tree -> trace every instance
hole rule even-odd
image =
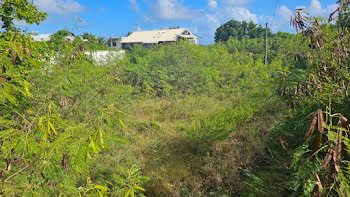
[[[61,50],[67,47],[63,47],[66,42],[66,40],[65,38],[70,35],[74,35],[72,33],[67,30],[63,29],[65,30],[60,30],[55,33],[51,35],[50,40],[48,43],[51,48],[51,49],[56,50],[56,51],[60,49]]]
[[[260,24],[259,26],[253,22],[249,22],[249,23],[245,21],[241,22],[233,20],[228,21],[228,22],[221,26],[216,30],[215,37],[215,42],[221,42],[219,41],[226,42],[231,37],[232,37],[236,39],[241,40],[244,38],[260,38],[265,36],[265,28],[263,28]],[[271,29],[268,30],[269,34],[272,34],[270,30]]]
[[[38,24],[46,19],[47,15],[46,13],[39,11],[37,7],[34,5],[32,1],[24,0],[3,0],[1,1],[0,2],[0,17],[2,24],[2,28],[6,30],[7,32],[17,30],[14,26],[14,20],[24,20],[27,24],[31,24],[35,23]]]
[[[98,38],[97,40],[96,36],[92,35],[94,34],[86,33],[87,32],[83,33],[82,38],[85,39],[86,39],[90,42],[98,42]]]
[[[85,46],[87,50],[100,50],[107,49],[107,45],[106,47],[107,42],[104,37],[96,37],[95,35],[88,33],[84,33],[82,36],[83,39],[86,39],[85,43],[84,41],[84,46]]]
[[[66,118],[62,113],[58,100],[54,98],[43,99],[36,90],[43,88],[42,84],[38,85],[31,82],[41,77],[33,76],[42,74],[49,77],[53,70],[70,69],[66,67],[53,66],[44,61],[47,51],[38,50],[42,43],[32,43],[29,36],[24,35],[15,28],[12,20],[25,20],[28,24],[39,23],[46,18],[46,14],[39,11],[33,4],[26,0],[0,0],[0,22],[6,31],[0,33],[0,137],[0,171],[1,177],[0,196],[77,196],[81,195],[101,196],[108,190],[105,186],[93,184],[88,173],[90,168],[90,161],[105,147],[101,147],[101,139],[106,135],[102,128],[92,128],[100,123],[95,123],[89,128]],[[65,36],[66,32],[60,32],[59,37]],[[73,59],[75,54],[70,52],[69,56]]]
[[[290,127],[289,132],[294,136],[291,141],[295,141],[299,138],[306,141],[293,151],[292,168],[294,171],[293,178],[291,182],[295,191],[302,191],[304,196],[350,196],[349,183],[350,183],[349,162],[350,140],[348,136],[350,128],[350,123],[346,117],[350,117],[349,100],[349,92],[350,82],[349,78],[350,70],[349,46],[350,36],[347,27],[347,23],[346,16],[350,6],[350,0],[339,0],[337,9],[329,16],[329,21],[325,21],[319,17],[310,17],[309,11],[304,8],[295,9],[291,22],[293,26],[309,43],[312,47],[306,54],[307,59],[305,72],[297,78],[293,80],[291,84],[297,84],[296,87],[289,90],[295,97],[300,106],[290,120],[286,121],[287,124],[294,122]],[[328,25],[332,21],[336,21],[336,25]],[[298,81],[302,76],[304,80]],[[284,128],[281,130],[288,130]]]
[[[98,44],[102,46],[106,46],[107,44],[107,40],[103,37],[100,36],[96,39],[98,39]]]
[[[51,35],[51,37],[50,41],[54,42],[58,42],[63,41],[66,36],[72,35],[72,33],[67,30],[63,29],[65,30],[60,30],[55,33],[56,34]]]

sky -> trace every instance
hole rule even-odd
[[[204,44],[208,44],[213,43],[216,29],[221,25],[232,19],[240,21],[251,21],[263,25],[267,22],[274,33],[280,31],[296,33],[290,25],[290,19],[294,8],[306,7],[312,16],[328,17],[330,13],[336,9],[336,0],[33,0],[39,9],[48,13],[49,15],[48,19],[39,25],[23,25],[23,28],[30,32],[37,31],[40,33],[54,33],[61,29],[67,29],[77,34],[81,34],[85,32],[91,33],[97,36],[102,36],[107,38],[111,36],[126,36],[128,32],[158,29],[164,27],[186,27],[193,33],[200,37],[199,43]]]

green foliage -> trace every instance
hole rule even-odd
[[[2,160],[1,164],[3,179],[0,191],[5,195],[16,195],[20,193],[26,195],[39,195],[79,194],[83,188],[89,185],[86,181],[89,176],[89,168],[93,155],[97,156],[99,152],[107,148],[104,140],[110,128],[119,129],[122,122],[120,118],[122,113],[112,105],[100,107],[94,111],[94,121],[79,115],[78,111],[85,109],[81,106],[70,109],[76,116],[64,115],[68,97],[56,97],[47,92],[48,89],[54,90],[53,84],[48,82],[41,84],[50,74],[62,69],[58,65],[56,69],[46,64],[46,71],[33,56],[35,49],[26,47],[31,45],[30,40],[16,32],[8,35],[9,40],[3,39],[2,44],[9,48],[1,54],[5,57],[0,59],[4,64],[1,81],[1,92],[5,95],[1,99],[1,112],[2,116],[0,121],[1,145],[0,153]],[[61,88],[66,88],[76,82],[73,78],[56,84]],[[104,190],[101,185],[93,190],[99,193]],[[54,75],[55,79],[62,80],[59,75]],[[61,71],[62,75],[66,76],[67,72]],[[57,90],[56,94],[65,95]],[[74,94],[65,93],[74,98]],[[35,84],[33,89],[29,82]],[[98,94],[104,94],[101,90]],[[57,83],[54,79],[50,81]]]
[[[349,85],[349,61],[348,56],[349,48],[348,44],[349,38],[348,32],[345,21],[349,5],[349,1],[339,1],[339,7],[330,17],[331,21],[336,11],[340,15],[337,24],[338,28],[324,23],[318,18],[310,18],[306,16],[304,10],[297,10],[293,23],[296,28],[302,30],[304,37],[309,40],[309,49],[303,59],[304,64],[303,68],[289,68],[290,71],[284,71],[285,78],[283,84],[283,94],[289,99],[293,101],[294,108],[296,109],[274,133],[275,136],[286,150],[290,149],[294,149],[292,164],[293,170],[293,179],[290,186],[294,191],[307,196],[349,196],[349,183],[350,175],[348,171],[348,167],[349,160],[347,152],[349,152],[348,141],[349,126],[347,120],[341,115],[348,116],[349,107],[348,103],[349,99],[348,89]],[[326,109],[324,110],[318,110],[318,116],[313,116],[311,124],[307,123],[311,115],[318,109]],[[318,125],[316,137],[312,137],[312,133],[315,129],[316,120]],[[301,140],[307,130],[306,141]],[[326,116],[325,120],[322,118],[324,113]],[[324,133],[323,128],[327,129]]]
[[[85,49],[88,50],[104,50],[108,49],[107,44],[107,42],[104,37],[100,37],[96,38],[97,37],[93,35],[88,33],[84,33],[82,36],[83,39],[85,39],[87,40],[82,43],[83,44]]]
[[[145,189],[141,186],[149,180],[149,178],[141,175],[140,168],[138,168],[134,165],[129,168],[119,166],[116,174],[113,175],[113,186],[112,191],[113,189],[112,195],[123,196],[127,197],[130,196],[132,197],[137,196],[144,197],[143,192],[145,192]],[[120,188],[124,188],[121,191]]]
[[[219,111],[214,114],[209,115],[202,118],[189,130],[188,134],[190,140],[195,142],[200,143],[205,146],[210,145],[214,142],[220,141],[228,138],[233,132],[237,131],[238,124],[247,124],[251,120],[254,115],[254,110],[254,106],[251,106],[247,103],[242,104],[238,102],[237,106],[233,106],[228,108],[224,110]]]
[[[17,30],[14,26],[14,20],[21,21],[19,20],[24,20],[27,24],[31,24],[35,23],[38,24],[45,20],[47,16],[47,14],[38,10],[36,6],[34,5],[32,1],[24,0],[4,0],[0,2],[0,17],[2,24],[2,28],[6,30],[7,32]]]
[[[120,90],[113,85],[106,89],[106,84],[115,84],[115,78],[110,74],[111,68],[102,68],[98,74],[95,66],[81,54],[81,50],[65,42],[64,37],[70,32],[62,31],[52,37],[60,54],[56,60],[58,64],[50,64],[44,61],[52,58],[52,53],[45,43],[31,43],[30,36],[25,36],[17,32],[1,33],[0,38],[0,59],[1,63],[0,84],[0,137],[0,164],[2,181],[0,188],[1,194],[7,196],[15,196],[19,195],[30,196],[36,195],[43,196],[77,195],[104,196],[108,194],[109,190],[105,182],[98,184],[93,183],[91,171],[91,167],[100,155],[102,151],[108,149],[107,143],[111,134],[121,130],[125,126],[122,120],[124,113],[117,109],[116,102]],[[20,14],[23,10],[20,6],[26,6],[32,11],[36,12],[32,4],[27,5],[25,1],[5,1],[5,6],[15,6],[19,19],[31,18],[27,22],[39,22],[39,18],[32,18],[28,15]],[[7,18],[3,16],[4,24],[8,24]],[[37,17],[41,17],[40,13],[36,13]],[[135,189],[141,189],[136,184]],[[104,97],[109,98],[102,102]],[[92,103],[95,108],[91,108]],[[15,15],[15,12],[9,14]]]
[[[97,39],[94,35],[86,33],[85,33],[81,36],[77,36],[67,30],[60,30],[55,33],[56,34],[51,35],[51,39],[47,42],[42,42],[44,43],[54,51],[57,51],[59,55],[60,54],[69,54],[73,52],[68,51],[74,49],[78,49],[81,51],[101,50],[105,50],[109,48],[106,45],[106,41],[102,38]],[[71,36],[74,40],[68,40]]]
[[[282,33],[280,32],[270,37],[268,43],[268,62],[271,63],[277,59],[283,59],[283,66],[294,67],[300,67],[304,66],[303,57],[303,52],[308,50],[308,43],[302,41],[302,36],[298,35],[293,35],[286,33]],[[260,58],[263,59],[265,56],[265,38],[244,38],[240,40],[233,37],[230,37],[225,44],[227,48],[228,52],[234,54],[238,52],[242,53],[246,53],[253,57],[256,60]],[[296,42],[303,42],[303,43],[299,45],[295,45]]]
[[[294,151],[292,163],[291,162],[294,172],[294,179],[290,182],[290,186],[294,191],[302,190],[305,196],[316,195],[331,195],[346,196],[350,195],[350,191],[348,187],[350,179],[350,175],[348,171],[349,167],[349,163],[347,161],[347,154],[341,155],[349,151],[348,145],[350,145],[350,141],[347,137],[343,137],[342,134],[339,134],[339,130],[347,131],[347,129],[337,126],[333,126],[333,119],[338,115],[326,113],[326,117],[325,122],[322,123],[328,131],[321,135],[327,140],[323,140],[322,146],[318,149],[315,150],[315,143],[316,139],[309,139],[301,146]],[[338,153],[331,155],[333,151]],[[339,144],[340,137],[342,140]]]
[[[263,64],[265,41],[265,29],[253,23],[230,21],[217,29],[215,40],[217,44],[206,46],[194,45],[187,41],[145,49],[137,45],[122,58],[103,66],[95,66],[93,61],[84,55],[83,50],[106,49],[104,38],[85,33],[69,43],[65,38],[73,33],[62,29],[52,36],[50,41],[31,43],[30,38],[14,31],[12,20],[24,20],[28,23],[38,23],[45,19],[46,15],[38,11],[30,2],[21,0],[1,1],[0,16],[7,33],[0,34],[0,166],[2,181],[0,192],[6,196],[153,196],[254,195],[260,193],[267,196],[284,190],[283,182],[276,171],[281,171],[283,175],[292,174],[287,192],[309,196],[316,193],[349,196],[349,140],[346,135],[338,136],[339,131],[349,132],[347,126],[335,126],[336,120],[331,120],[331,112],[338,112],[350,118],[349,92],[349,62],[348,6],[344,6],[336,25],[328,26],[317,19],[304,28],[303,36],[285,33],[272,34],[269,30],[268,65]],[[321,124],[329,131],[322,133],[321,147],[316,149],[312,146],[316,140],[313,136],[304,143],[304,134],[311,116],[316,109],[325,109],[327,116]],[[344,144],[342,157],[323,166],[327,153],[339,144]],[[292,169],[281,169],[280,164],[292,157]],[[284,110],[282,100],[293,107],[284,117],[280,115]],[[274,161],[274,168],[253,170],[260,165],[268,165]],[[276,123],[275,129],[266,140],[266,135]],[[264,155],[263,142],[269,155]],[[279,184],[273,184],[271,180],[278,180]],[[325,108],[331,100],[333,104]],[[271,159],[275,157],[283,162]]]
[[[233,63],[230,56],[225,50],[224,46],[219,45],[208,47],[193,45],[185,40],[177,45],[173,44],[168,46],[162,46],[149,50],[137,46],[127,55],[125,59],[120,61],[121,75],[121,79],[124,83],[141,88],[143,92],[161,96],[168,95],[172,95],[178,92],[185,94],[192,94],[220,92],[226,93],[232,90],[232,83],[231,73],[234,72],[230,68]]]
[[[258,26],[252,22],[247,23],[246,21],[238,22],[240,21],[231,20],[226,23],[225,24],[220,26],[216,31],[215,36],[215,42],[225,42],[231,38],[241,40],[245,38],[263,38],[266,33],[266,29],[265,29],[260,25]],[[269,29],[268,31],[269,35],[273,35]]]
[[[245,57],[241,55],[238,59],[242,59],[244,63],[236,65],[231,74],[233,79],[234,87],[231,94],[235,95],[230,106],[213,114],[211,114],[200,119],[200,121],[196,122],[192,129],[190,129],[189,134],[190,139],[198,143],[209,145],[214,142],[226,139],[234,132],[241,129],[243,125],[248,125],[259,117],[255,117],[257,113],[265,109],[271,101],[273,96],[271,87],[270,85],[271,75],[276,68],[270,65],[270,70],[260,61],[253,62],[251,57]]]

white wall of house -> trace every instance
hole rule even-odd
[[[198,41],[197,38],[193,38],[195,39],[189,39],[189,41],[193,44],[197,44]]]
[[[124,50],[118,51],[101,50],[97,50],[95,51],[88,51],[84,52],[86,55],[91,56],[93,60],[100,64],[107,63],[117,58],[122,59],[124,56],[125,52]]]
[[[107,43],[110,48],[117,49],[122,49],[122,45],[121,42],[126,38],[124,37],[109,37],[111,38],[107,41],[109,42]]]

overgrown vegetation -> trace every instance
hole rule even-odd
[[[5,31],[0,34],[0,164],[1,176],[0,191],[3,196],[235,196],[349,196],[349,104],[348,100],[349,76],[349,1],[338,1],[339,7],[330,17],[329,21],[308,18],[304,9],[297,9],[292,23],[301,32],[296,35],[281,32],[270,36],[268,64],[263,65],[264,53],[263,29],[251,23],[232,21],[217,30],[225,38],[216,38],[221,42],[207,46],[194,45],[187,41],[146,49],[137,45],[122,58],[99,66],[82,52],[86,50],[105,49],[104,40],[87,33],[80,38],[68,43],[65,38],[72,33],[65,30],[58,31],[48,42],[32,42],[29,35],[25,35],[13,26],[13,19],[25,20],[29,23],[39,23],[47,17],[29,1],[4,0],[0,4],[0,12]],[[240,26],[234,31],[225,31],[230,25]]]

